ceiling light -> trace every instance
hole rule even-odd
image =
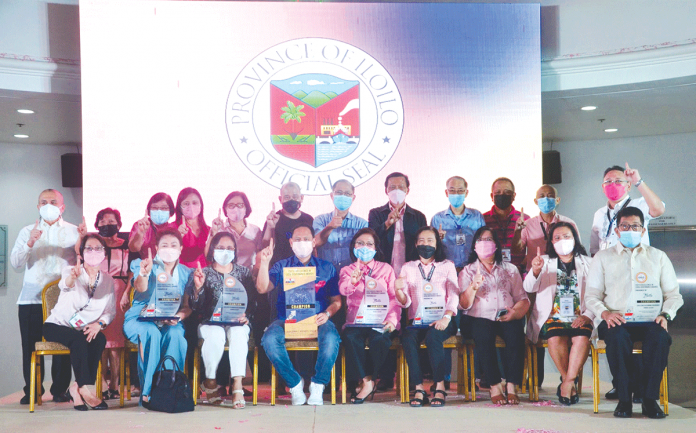
[[[591,111],[596,110],[597,107],[595,106],[585,106],[581,107],[581,110],[586,111]]]
[[[611,133],[616,132],[619,130],[615,128],[608,128],[610,129],[605,129],[605,132]]]
[[[35,112],[33,110],[27,109],[18,109],[17,112],[23,114],[34,114]]]
[[[14,137],[17,138],[28,138],[29,136],[25,134],[14,134]]]

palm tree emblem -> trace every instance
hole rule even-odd
[[[284,111],[280,116],[283,121],[287,124],[291,121],[296,121],[298,124],[301,123],[301,118],[307,114],[301,111],[305,105],[299,105],[295,106],[292,101],[287,101],[287,107],[280,107]],[[295,131],[295,124],[292,124],[291,131],[287,131],[293,140],[295,139],[300,131]]]

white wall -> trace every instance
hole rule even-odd
[[[60,155],[76,151],[74,145],[41,145],[0,143],[0,199],[2,203],[0,207],[0,225],[7,225],[9,230],[8,239],[8,262],[10,252],[20,229],[38,219],[37,203],[40,192],[47,188],[55,188],[63,193],[66,207],[64,219],[75,224],[82,220],[82,188],[62,188]],[[23,282],[23,273],[14,271],[8,263],[8,287],[0,289],[0,347],[2,355],[3,373],[0,382],[0,397],[22,390],[23,383],[21,349],[16,302]]]
[[[696,225],[696,210],[694,170],[696,166],[696,133],[602,140],[553,143],[553,149],[560,151],[562,168],[562,184],[555,185],[562,200],[557,212],[575,220],[581,233],[584,245],[588,248],[593,215],[596,210],[607,203],[601,185],[604,169],[615,164],[623,166],[627,161],[632,168],[638,169],[645,182],[666,204],[665,216],[675,216],[677,225]],[[631,197],[638,198],[641,194],[636,190],[632,190]],[[545,142],[543,150],[550,150],[549,144]]]

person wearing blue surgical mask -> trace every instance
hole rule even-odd
[[[147,258],[148,254],[148,250],[156,250],[156,240],[158,231],[172,228],[177,230],[177,226],[173,222],[170,224],[169,219],[175,214],[176,208],[172,199],[167,193],[160,192],[153,195],[150,199],[147,206],[145,216],[139,220],[135,222],[130,232],[128,245],[131,252],[139,253],[141,259]]]
[[[468,193],[468,185],[465,179],[459,176],[454,176],[447,179],[445,194],[450,202],[448,208],[434,215],[430,225],[438,229],[439,235],[446,247],[447,258],[453,262],[458,272],[466,265],[471,248],[474,233],[486,223],[480,211],[465,206],[465,200]]]
[[[258,293],[255,288],[251,271],[246,267],[239,264],[236,257],[237,243],[232,233],[221,231],[212,237],[206,259],[210,265],[203,268],[199,265],[190,276],[185,291],[185,297],[192,312],[194,323],[198,323],[198,334],[203,341],[200,351],[205,368],[205,379],[200,386],[209,404],[218,405],[222,404],[220,385],[216,378],[225,350],[226,341],[229,348],[229,370],[225,369],[227,377],[233,377],[233,385],[230,393],[233,397],[232,407],[238,410],[245,407],[244,393],[241,380],[246,376],[248,345],[252,318],[256,308]],[[231,278],[242,285],[247,295],[247,303],[245,313],[238,320],[239,326],[217,323],[212,319],[217,312],[226,282]]]
[[[331,197],[334,208],[331,212],[317,216],[313,222],[313,228],[316,234],[315,238],[318,257],[332,263],[339,273],[344,266],[351,264],[349,245],[354,235],[360,230],[368,226],[368,222],[364,219],[354,215],[349,210],[356,197],[353,185],[344,178],[335,182],[332,187]]]
[[[664,419],[666,415],[659,406],[660,384],[667,364],[672,338],[668,332],[668,326],[684,303],[676,273],[668,256],[662,251],[641,242],[647,220],[643,212],[637,207],[628,206],[617,212],[615,233],[620,243],[597,252],[593,258],[586,281],[585,305],[594,315],[598,338],[605,341],[607,358],[619,402],[614,411],[614,417],[631,418],[636,389],[642,391],[641,411],[644,416],[655,419]],[[637,363],[632,353],[633,344],[642,341],[641,363]]]
[[[559,222],[566,222],[571,224],[579,234],[576,223],[571,219],[557,213],[555,208],[562,202],[557,191],[553,186],[544,184],[538,189],[534,201],[540,210],[539,214],[526,221],[519,223],[521,230],[516,230],[512,245],[513,253],[526,253],[526,268],[527,272],[531,269],[533,260],[536,255],[537,248],[541,248],[542,252],[546,248],[549,235],[549,227],[553,224]]]

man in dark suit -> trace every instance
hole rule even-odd
[[[416,240],[416,233],[420,227],[427,226],[426,216],[421,212],[412,208],[406,204],[405,199],[409,192],[410,183],[408,177],[404,174],[397,171],[388,175],[385,181],[385,192],[389,199],[387,204],[370,210],[368,218],[368,225],[376,232],[380,239],[380,243],[384,257],[384,261],[391,264],[397,276],[399,275],[403,264],[408,261],[418,260],[418,254],[415,246]],[[377,386],[377,390],[385,390],[393,387],[393,381],[395,370],[396,360],[391,351],[390,355],[379,376],[380,380]]]

